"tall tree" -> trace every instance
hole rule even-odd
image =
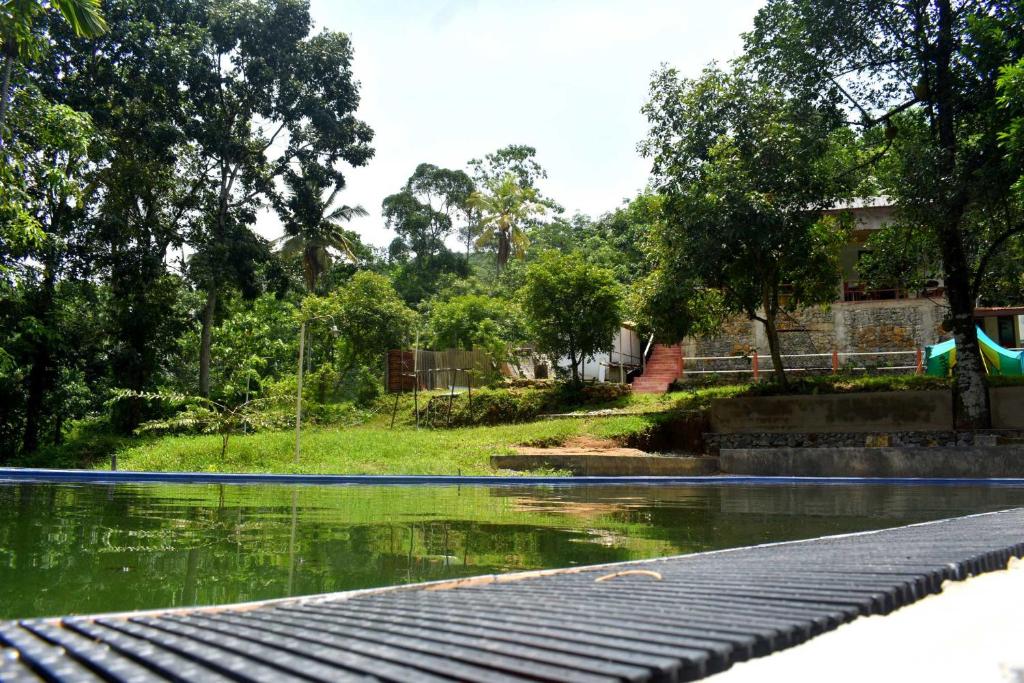
[[[833,108],[790,97],[782,91],[741,72],[730,73],[710,66],[696,80],[680,79],[674,69],[664,68],[653,77],[650,102],[643,108],[651,124],[651,133],[640,149],[653,160],[655,180],[665,199],[665,224],[652,241],[653,255],[662,272],[650,280],[657,285],[679,288],[686,285],[720,291],[722,307],[763,323],[778,383],[786,385],[778,328],[779,315],[784,311],[834,301],[839,280],[838,255],[846,236],[835,220],[822,218],[821,211],[854,191],[853,158],[847,151],[851,137]],[[679,339],[700,323],[685,314],[716,309],[692,307],[665,312],[658,335]],[[650,294],[659,301],[666,297],[655,289]],[[677,274],[681,281],[675,282],[664,274]]]
[[[522,256],[528,244],[525,228],[531,219],[544,213],[547,207],[540,201],[537,189],[521,185],[519,179],[510,172],[499,180],[487,182],[485,192],[475,192],[469,199],[470,206],[479,211],[481,231],[477,245],[495,247],[497,268],[500,273],[512,255]]]
[[[96,188],[94,211],[89,215],[90,247],[97,276],[110,285],[110,295],[100,300],[113,342],[108,360],[112,385],[141,392],[155,389],[188,316],[179,304],[182,274],[169,272],[173,265],[171,256],[197,228],[210,192],[203,182],[206,167],[186,133],[188,91],[181,86],[196,66],[191,55],[201,52],[204,37],[202,3],[180,0],[110,0],[104,7],[108,30],[100,37],[83,42],[64,21],[51,22],[46,33],[51,44],[34,66],[33,76],[47,96],[89,114],[102,136],[102,144],[92,146],[96,165],[91,182]],[[114,423],[127,433],[136,428],[150,408],[141,400],[119,401],[114,409]]]
[[[552,214],[560,214],[564,209],[551,198],[544,195],[539,184],[548,177],[547,171],[536,159],[537,149],[528,145],[510,144],[480,158],[471,159],[467,163],[477,189],[481,190],[501,182],[507,175],[512,174],[521,187],[536,190],[536,201]],[[467,242],[467,254],[471,245],[478,240],[483,230],[480,220],[479,210],[471,207],[472,219],[466,225],[462,237]],[[528,227],[535,227],[540,224],[538,220],[531,220]]]
[[[16,160],[24,180],[24,211],[41,230],[43,238],[26,245],[17,255],[19,274],[15,288],[24,305],[14,335],[27,365],[22,450],[32,453],[38,446],[46,396],[53,386],[58,369],[57,356],[62,344],[63,331],[58,312],[68,279],[77,280],[89,272],[87,235],[83,234],[83,215],[90,188],[87,181],[90,164],[88,153],[94,130],[90,118],[65,106],[51,104],[34,88],[18,90],[13,121],[18,132],[7,151]]]
[[[372,129],[352,116],[359,103],[358,87],[351,74],[352,46],[346,34],[325,31],[311,36],[312,24],[306,0],[216,0],[203,18],[208,29],[201,51],[192,57],[199,66],[187,81],[190,138],[195,140],[205,167],[209,195],[205,224],[190,240],[200,257],[193,272],[205,294],[200,353],[199,392],[209,395],[211,334],[219,291],[231,284],[231,275],[247,275],[244,259],[254,253],[248,233],[260,200],[274,192],[274,181],[294,158],[315,154],[361,166],[372,156]]]
[[[1008,130],[1010,113],[999,104],[997,85],[1001,67],[1015,63],[1024,55],[1024,10],[1019,2],[964,0],[771,0],[756,16],[754,29],[746,38],[748,57],[758,70],[783,83],[800,98],[845,105],[856,116],[855,125],[886,130],[878,137],[877,158],[895,157],[893,173],[880,174],[881,190],[897,200],[900,221],[928,233],[938,246],[943,265],[943,282],[949,307],[947,323],[957,344],[956,395],[958,414],[964,426],[983,427],[990,425],[990,405],[973,314],[982,271],[976,268],[1010,236],[1024,231],[1021,207],[1011,202],[1011,188],[1020,176],[1019,169],[1000,147],[1000,134]]]
[[[467,200],[474,187],[471,179],[462,171],[441,168],[427,163],[418,166],[400,191],[385,198],[382,203],[382,210],[386,225],[398,234],[390,249],[392,258],[402,263],[403,272],[401,277],[396,278],[407,301],[417,302],[435,293],[439,278],[446,273],[466,274],[467,266],[464,260],[456,258],[446,243],[459,221],[469,221]]]
[[[536,148],[526,145],[518,145],[512,144],[486,155],[480,159],[471,159],[468,163],[477,184],[482,185],[501,181],[508,174],[514,175],[521,186],[538,189],[538,182],[548,177],[547,171],[536,161]]]

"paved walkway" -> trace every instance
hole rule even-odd
[[[815,639],[802,646],[739,665],[711,679],[716,683],[763,683],[767,681],[820,681],[827,678],[830,683],[862,683],[866,681],[908,681],[992,683],[1024,683],[1024,561],[1014,559],[1007,570],[987,574],[962,582],[945,582],[942,594],[932,596],[887,616],[861,619]]]

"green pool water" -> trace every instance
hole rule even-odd
[[[75,485],[0,483],[0,619],[246,601],[511,571],[620,561],[879,528],[1024,505],[1024,488],[971,486],[815,485],[587,486],[335,486],[177,485],[165,484]]]

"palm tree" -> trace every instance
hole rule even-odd
[[[522,256],[528,244],[528,239],[524,231],[525,224],[533,217],[544,213],[546,207],[539,199],[539,195],[536,189],[520,185],[515,175],[507,174],[500,179],[487,184],[488,193],[474,192],[468,200],[468,205],[481,213],[480,224],[481,234],[477,241],[478,246],[495,246],[497,254],[497,269],[500,273],[512,255]]]
[[[285,234],[281,239],[281,254],[301,254],[303,265],[305,286],[309,294],[314,294],[320,276],[329,269],[332,262],[331,248],[339,251],[354,263],[358,260],[355,253],[354,236],[340,224],[355,217],[369,215],[363,207],[345,205],[332,209],[335,199],[344,186],[343,179],[330,168],[300,162],[300,171],[288,170],[283,178],[289,191],[284,199],[277,201],[276,207],[285,224]],[[295,432],[295,462],[299,461],[302,412],[303,363],[306,340],[307,319],[303,318],[299,327]],[[320,390],[322,402],[327,385],[321,383]],[[325,198],[325,189],[334,186]]]
[[[2,76],[0,76],[0,149],[4,146],[3,131],[10,98],[12,68],[15,61],[32,53],[36,43],[32,34],[32,24],[36,17],[49,9],[55,9],[80,37],[94,37],[106,32],[107,26],[100,12],[100,0],[0,0],[0,50],[3,56]]]
[[[305,285],[309,293],[314,293],[321,275],[329,269],[333,261],[331,250],[337,251],[354,263],[358,260],[355,252],[358,239],[341,225],[357,217],[369,215],[362,206],[343,206],[331,208],[343,185],[337,184],[328,196],[324,197],[322,185],[314,177],[290,174],[284,178],[290,192],[280,212],[285,220],[285,235],[279,240],[281,253],[287,255],[301,254]]]

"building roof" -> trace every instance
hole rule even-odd
[[[832,207],[831,211],[851,210],[873,208],[886,208],[895,206],[895,203],[889,196],[883,196],[860,198],[856,198],[850,201],[839,202]]]
[[[1001,316],[1024,315],[1024,306],[1013,306],[1009,307],[976,307],[974,313],[975,317],[992,317]]]

